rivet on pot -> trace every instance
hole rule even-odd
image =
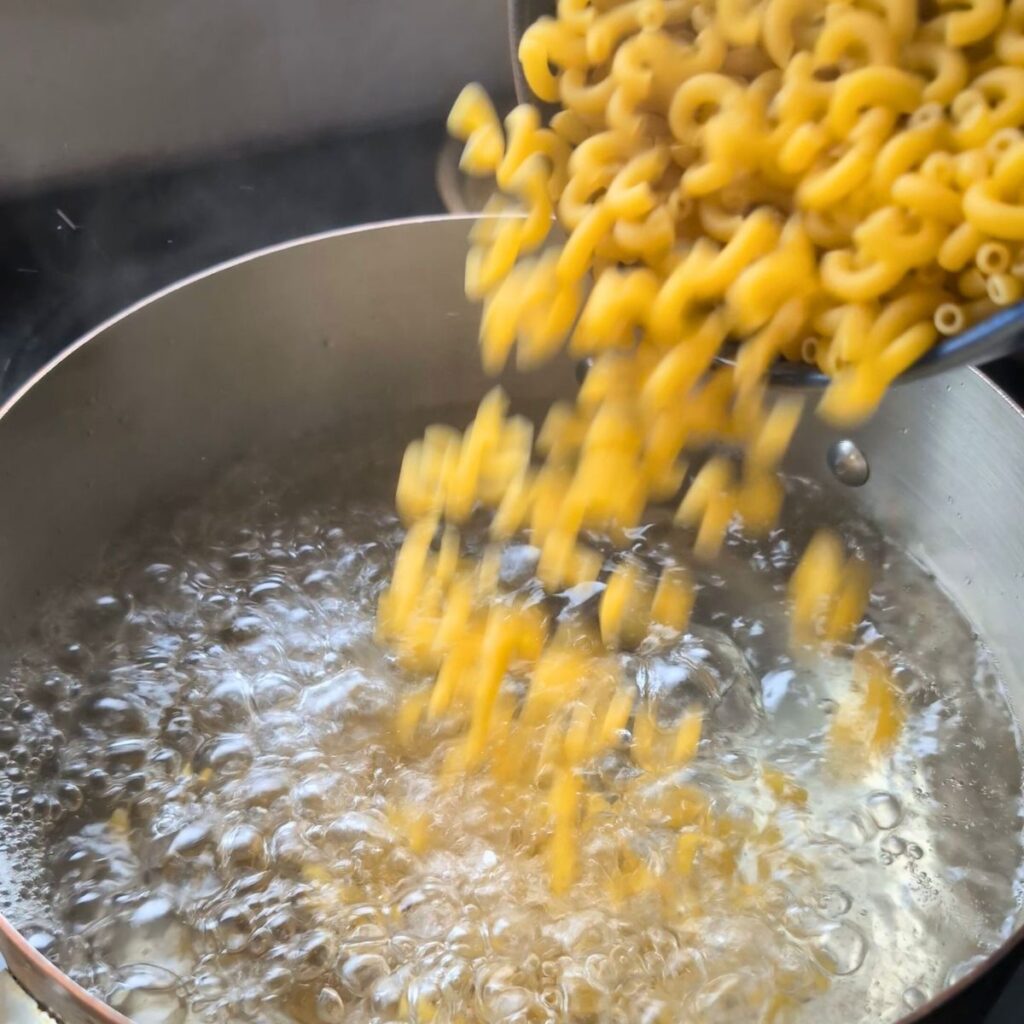
[[[868,481],[870,474],[870,468],[867,458],[859,447],[851,439],[840,439],[831,444],[827,452],[827,463],[834,476],[843,484],[853,487],[860,487]]]

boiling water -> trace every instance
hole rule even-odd
[[[412,684],[373,641],[375,605],[402,537],[389,501],[394,470],[376,457],[355,460],[319,449],[306,468],[240,469],[200,503],[112,556],[92,583],[53,603],[0,691],[0,867],[4,911],[71,976],[142,1024],[154,1022],[517,1021],[754,1021],[776,1008],[797,1018],[848,1022],[894,1020],[951,982],[1011,931],[1020,899],[1021,767],[1017,731],[995,667],[966,620],[923,570],[862,523],[840,519],[809,482],[790,482],[794,521],[759,544],[733,536],[720,563],[702,572],[692,631],[671,643],[654,638],[623,660],[624,670],[663,702],[703,703],[709,720],[700,755],[683,773],[736,821],[777,826],[784,869],[745,888],[757,896],[739,902],[716,890],[694,894],[684,914],[650,893],[616,903],[598,883],[609,845],[628,843],[656,862],[669,831],[657,818],[610,819],[585,846],[582,879],[563,897],[550,896],[546,860],[520,828],[522,808],[497,806],[486,777],[439,784],[436,755],[404,757],[393,741],[393,710]],[[850,682],[849,651],[810,665],[794,662],[785,646],[784,585],[812,524],[830,520],[880,571],[859,643],[888,651],[909,714],[891,758],[837,766],[826,741],[830,718]],[[650,561],[685,557],[686,541],[658,520],[633,536],[635,550]],[[776,765],[807,790],[807,802],[781,807],[766,792],[758,764]],[[416,854],[393,822],[395,806],[425,812],[432,841]],[[535,553],[522,544],[507,551],[501,575],[509,588],[531,588]],[[630,774],[626,758],[596,767],[612,782]],[[585,604],[594,595],[575,590],[560,602]]]

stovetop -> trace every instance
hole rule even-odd
[[[158,173],[122,172],[95,182],[51,190],[41,195],[0,203],[0,394],[7,394],[82,333],[139,299],[194,272],[264,246],[347,225],[444,211],[434,184],[436,160],[444,137],[443,123],[425,123],[360,135],[319,139],[284,150],[239,155],[195,167]]]

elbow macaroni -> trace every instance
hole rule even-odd
[[[594,797],[581,787],[581,765],[603,751],[626,747],[641,770],[651,771],[698,757],[702,720],[692,709],[669,728],[619,676],[616,652],[633,648],[653,630],[685,631],[696,596],[685,566],[671,566],[654,581],[630,558],[604,557],[592,543],[596,533],[622,545],[651,501],[678,500],[678,526],[692,531],[695,559],[714,558],[729,529],[770,530],[784,498],[777,471],[801,414],[800,402],[770,397],[764,379],[776,358],[812,361],[832,379],[817,412],[833,424],[852,425],[873,413],[889,385],[936,342],[1024,293],[1024,0],[943,0],[928,14],[913,0],[884,0],[859,7],[834,0],[560,0],[557,17],[540,19],[523,37],[519,54],[528,83],[539,99],[562,106],[547,128],[530,106],[517,107],[502,124],[480,87],[468,86],[453,107],[448,128],[466,144],[462,165],[468,173],[494,177],[501,197],[473,231],[466,290],[483,304],[481,344],[485,369],[496,374],[514,354],[519,366],[537,366],[563,350],[592,361],[576,402],[554,406],[537,437],[492,391],[465,433],[435,427],[406,452],[397,504],[410,529],[379,613],[379,631],[407,668],[434,680],[399,713],[402,734],[413,738],[420,723],[443,717],[463,724],[448,770],[484,769],[539,789],[554,890],[568,887],[575,873],[576,833]],[[827,530],[813,539],[791,580],[791,640],[796,647],[851,643],[868,599],[867,571]],[[902,717],[898,692],[881,663],[863,659],[832,736],[835,744],[862,757],[882,755],[897,738]],[[549,623],[537,608],[506,603],[496,582],[499,546],[524,530],[538,551],[537,576],[549,591],[585,585],[601,596],[591,623]],[[479,508],[489,510],[492,549],[477,561],[462,553],[455,529]],[[680,837],[679,872],[685,878],[714,845],[708,826],[687,821]],[[518,711],[500,687],[507,672],[526,682]],[[767,772],[768,789],[791,800],[799,789]],[[621,890],[645,883],[639,867]],[[551,235],[556,215],[565,238]]]

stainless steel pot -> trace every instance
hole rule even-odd
[[[398,402],[429,419],[476,402],[486,387],[475,346],[478,312],[461,295],[467,218],[421,220],[353,229],[302,240],[234,261],[164,291],[95,330],[39,374],[0,410],[0,618],[9,646],[47,591],[84,570],[102,547],[144,510],[198,488],[241,454],[279,444],[283,438],[324,429],[362,433],[384,429]],[[967,370],[900,389],[854,439],[871,463],[870,480],[860,488],[846,487],[826,469],[826,451],[833,436],[812,420],[798,438],[789,468],[819,477],[837,502],[852,502],[927,563],[983,634],[999,661],[1016,706],[1024,706],[1024,635],[1019,624],[1024,595],[1024,536],[1019,523],[1024,491],[1024,414],[979,373]],[[20,984],[67,1024],[124,1024],[125,1018],[78,989],[0,917],[0,951]],[[567,363],[507,382],[519,397],[549,399],[572,389],[572,368]],[[920,1022],[1024,941],[1021,927],[985,964],[903,1020]]]

